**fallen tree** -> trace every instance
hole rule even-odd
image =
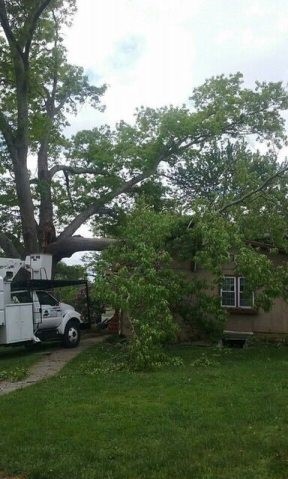
[[[69,25],[75,10],[75,0],[0,0],[1,45],[0,56],[0,95],[1,169],[0,188],[1,194],[0,247],[7,256],[20,256],[41,251],[52,253],[56,262],[77,251],[101,250],[114,241],[109,238],[84,238],[74,235],[80,227],[93,219],[95,229],[100,236],[103,232],[103,225],[129,206],[131,199],[149,181],[153,188],[163,187],[162,178],[167,176],[173,185],[173,174],[179,166],[195,160],[214,143],[243,141],[250,135],[257,139],[280,147],[285,141],[284,123],[280,113],[288,107],[288,94],[280,83],[257,84],[255,90],[244,89],[241,74],[212,78],[193,92],[193,108],[138,109],[134,126],[121,121],[113,131],[107,126],[80,132],[68,140],[63,134],[68,114],[76,113],[79,106],[86,102],[101,110],[100,100],[105,91],[105,85],[98,87],[90,84],[82,68],[68,63],[63,40],[63,27]],[[269,171],[259,177],[260,184],[249,184],[249,191],[240,192],[244,199],[269,181]],[[31,174],[27,164],[31,158],[37,164],[35,176]],[[279,174],[274,171],[270,175],[272,179]],[[238,201],[234,196],[230,202]]]

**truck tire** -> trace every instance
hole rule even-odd
[[[73,348],[78,346],[80,341],[80,330],[79,323],[77,320],[71,319],[67,322],[65,329],[63,339],[63,343],[64,347],[69,348]]]

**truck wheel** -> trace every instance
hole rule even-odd
[[[66,325],[63,338],[63,343],[64,347],[69,348],[73,348],[78,346],[80,341],[80,330],[78,321],[76,320],[70,319]]]

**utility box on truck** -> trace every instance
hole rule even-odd
[[[5,318],[4,307],[5,309],[4,292],[3,279],[2,279],[0,275],[0,326],[3,326],[5,323]],[[0,330],[1,332],[1,328]]]
[[[0,345],[35,343],[45,340],[60,339],[66,347],[76,347],[80,340],[80,330],[84,325],[81,315],[71,306],[57,300],[49,291],[57,287],[85,284],[87,300],[87,315],[89,320],[88,281],[76,280],[51,280],[52,270],[52,256],[44,254],[34,254],[26,257],[25,261],[16,258],[0,258]],[[18,274],[21,270],[24,274]]]
[[[32,341],[34,336],[33,329],[33,309],[32,302],[28,304],[11,304],[5,306],[5,328],[0,328],[0,344],[9,344],[28,341]]]

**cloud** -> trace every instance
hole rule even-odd
[[[144,47],[144,39],[140,37],[130,36],[117,43],[110,57],[107,62],[110,63],[112,70],[122,70],[134,68],[137,62],[140,57]]]
[[[66,40],[70,61],[83,65],[93,82],[97,77],[98,83],[104,82],[110,85],[103,102],[108,106],[102,120],[113,124],[123,118],[131,121],[136,107],[142,105],[156,107],[171,103],[181,103],[189,97],[193,84],[193,66],[195,61],[194,36],[189,24],[196,14],[196,7],[200,2],[194,1],[194,9],[191,9],[191,0],[182,0],[179,4],[173,0],[162,1],[156,0],[129,0],[98,2],[86,0],[80,4],[73,28],[66,33]],[[87,120],[93,120],[93,111],[86,107],[82,110],[83,124],[87,125]],[[95,121],[99,121],[99,115],[95,115]]]
[[[108,83],[109,88],[105,96],[106,112],[102,115],[86,107],[82,108],[73,127],[91,127],[100,122],[114,123],[120,119],[131,120],[136,107],[142,105],[155,107],[172,103],[180,104],[186,101],[191,94],[193,88],[212,75],[240,71],[247,75],[248,81],[275,79],[274,71],[278,73],[280,81],[287,74],[286,59],[288,4],[287,0],[221,0],[215,2],[208,0],[106,0],[79,0],[74,26],[67,32],[66,39],[70,61],[84,66],[94,84]]]

